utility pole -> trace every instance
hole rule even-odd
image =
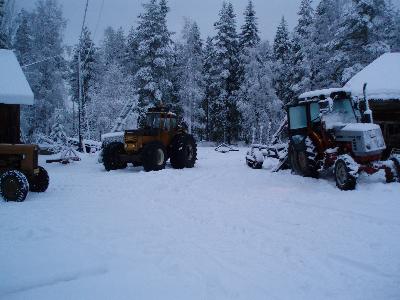
[[[79,152],[83,152],[83,139],[81,126],[82,120],[81,121],[82,107],[82,88],[81,79],[82,81],[81,74],[81,46],[79,42],[78,55],[78,131],[79,143],[78,150]]]
[[[82,114],[83,104],[82,97],[83,92],[82,88],[83,88],[82,79],[82,75],[81,56],[81,50],[82,45],[81,45],[86,18],[89,1],[90,0],[86,0],[86,4],[85,7],[83,21],[80,36],[78,46],[78,129],[79,145],[78,150],[79,152],[83,152],[84,147],[83,143],[82,128]]]

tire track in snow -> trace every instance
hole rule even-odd
[[[74,273],[65,274],[61,275],[55,275],[53,278],[36,282],[34,283],[23,285],[19,287],[10,288],[0,291],[0,298],[11,295],[26,292],[35,289],[52,286],[69,282],[80,280],[86,278],[103,275],[107,273],[108,269],[104,267],[96,268],[78,271]]]
[[[382,277],[391,278],[399,278],[399,275],[391,274],[386,273],[381,271],[377,268],[376,267],[366,263],[360,262],[356,260],[343,256],[334,254],[329,254],[328,257],[332,260],[343,265],[363,271],[363,272]]]

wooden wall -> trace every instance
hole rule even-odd
[[[0,143],[11,143],[15,144],[20,143],[20,105],[12,105],[0,104]]]
[[[395,100],[391,101],[371,101],[370,105],[374,115],[374,119],[384,122],[400,122],[400,100],[395,101]]]
[[[374,122],[380,125],[382,129],[385,140],[389,151],[393,148],[400,149],[400,100],[395,100],[391,101],[370,101],[371,108],[373,112]]]

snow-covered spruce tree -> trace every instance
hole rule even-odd
[[[278,98],[282,100],[285,104],[293,100],[293,92],[291,89],[292,83],[291,48],[291,43],[290,41],[288,27],[285,19],[283,17],[277,29],[276,35],[274,41],[273,48],[274,64],[273,68],[274,76],[274,85]]]
[[[70,81],[72,101],[74,101],[79,113],[77,122],[83,136],[88,139],[91,138],[92,120],[89,119],[90,112],[89,111],[89,104],[91,100],[90,93],[90,89],[92,89],[94,85],[94,80],[95,74],[94,70],[95,66],[95,61],[96,49],[90,35],[90,31],[85,27],[81,38],[78,45],[74,48],[74,54],[70,66]],[[80,71],[80,77],[79,74],[79,69]]]
[[[180,55],[180,45],[177,41],[172,44],[171,57],[171,63],[170,68],[169,79],[171,83],[171,88],[169,92],[169,99],[167,103],[170,110],[177,114],[178,118],[183,118],[183,109],[181,105],[179,93],[180,91],[180,84],[182,80],[180,72],[182,65],[182,61]]]
[[[257,137],[261,136],[262,142],[267,143],[282,121],[282,103],[276,95],[273,83],[272,60],[272,56],[270,47],[268,43],[263,43],[257,47],[249,50],[249,60],[245,67],[243,81],[239,93],[239,108],[242,116],[243,136],[246,142],[251,142],[253,130],[255,128]]]
[[[1,24],[5,13],[5,0],[0,0],[0,22]]]
[[[65,119],[66,113],[64,109],[56,109],[54,113],[53,119],[53,123],[49,137],[55,144],[55,148],[54,150],[58,152],[62,150],[62,148],[66,146],[68,141],[68,136],[67,136],[65,128],[64,129]]]
[[[21,10],[19,17],[19,23],[13,43],[13,47],[18,60],[21,65],[25,65],[33,62],[32,43],[32,34],[30,28],[29,18],[29,14],[25,11]],[[32,125],[35,121],[35,107],[27,106],[21,106],[21,128],[24,135],[27,140],[31,141],[35,129]],[[27,78],[29,81],[31,77],[29,76],[30,72],[35,71],[34,68],[36,66],[30,66],[27,74]]]
[[[348,8],[343,16],[339,25],[339,30],[330,44],[331,50],[331,59],[327,62],[335,65],[336,71],[337,81],[343,84],[365,66],[384,53],[390,51],[390,44],[385,33],[386,5],[385,0],[352,0],[351,4]]]
[[[395,7],[392,0],[386,0],[386,10],[385,15],[386,17],[383,24],[384,29],[384,33],[389,44],[392,52],[396,52],[400,51],[400,11],[397,9]]]
[[[203,51],[203,75],[205,88],[204,91],[204,97],[201,106],[204,113],[202,120],[202,122],[204,125],[204,131],[203,138],[208,141],[212,140],[210,134],[213,129],[212,125],[211,116],[211,106],[216,100],[218,96],[219,86],[218,82],[216,81],[219,75],[216,64],[216,51],[214,45],[213,39],[209,36],[206,40],[205,45]]]
[[[338,24],[343,11],[343,4],[340,3],[340,0],[321,0],[316,9],[313,28],[312,40],[315,47],[315,51],[313,54],[313,66],[314,64],[313,73],[314,76],[313,81],[313,87],[319,89],[333,87],[339,87],[340,85],[335,78],[335,64],[328,64],[327,62],[331,59],[330,42],[338,30]]]
[[[395,31],[393,39],[392,47],[392,51],[399,52],[400,52],[400,12],[398,9],[395,14],[395,20],[394,25]]]
[[[168,30],[167,25],[167,14],[169,9],[165,0],[151,0],[143,5],[145,12],[139,15],[138,26],[136,30],[136,35],[138,43],[138,47],[136,60],[138,64],[138,71],[134,74],[135,84],[139,96],[138,111],[141,119],[149,107],[163,102],[168,104],[171,100],[171,93],[172,89],[171,76],[172,59],[171,48],[172,43],[171,38],[171,34]]]
[[[249,61],[249,52],[253,49],[258,46],[260,42],[260,38],[258,32],[259,32],[256,14],[253,2],[254,1],[250,0],[244,12],[244,19],[245,21],[241,28],[241,32],[239,36],[240,56],[239,75],[239,80],[241,83],[244,75],[245,66]]]
[[[210,105],[210,118],[212,130],[212,140],[231,142],[238,139],[240,128],[240,116],[238,111],[236,94],[239,88],[239,51],[238,36],[236,32],[236,18],[232,4],[224,1],[223,6],[219,14],[219,21],[215,23],[215,28],[217,32],[215,39],[215,66],[217,69],[215,73],[216,77],[215,79],[218,84],[216,99]]]
[[[201,101],[204,97],[204,84],[202,58],[202,42],[200,36],[200,31],[197,24],[189,20],[186,20],[182,33],[182,41],[178,46],[178,54],[180,63],[178,67],[179,89],[178,95],[180,105],[183,111],[183,118],[186,122],[190,133],[194,133],[198,135],[202,129],[201,119],[203,114],[201,107]]]
[[[250,141],[252,126],[256,126],[254,121],[249,119],[250,114],[250,110],[254,108],[252,104],[253,98],[252,100],[248,94],[250,77],[252,75],[247,72],[252,72],[254,75],[254,70],[250,66],[254,67],[254,61],[257,57],[256,50],[260,43],[259,31],[256,14],[253,1],[249,0],[244,13],[244,23],[241,28],[241,32],[239,36],[240,54],[240,89],[237,95],[238,108],[241,114],[241,130],[242,128],[241,138],[248,142]]]
[[[139,66],[139,62],[137,61],[139,42],[137,36],[135,27],[131,27],[126,39],[126,46],[124,52],[124,68],[126,73],[131,75],[135,74],[138,70]]]
[[[93,128],[93,135],[97,140],[102,134],[110,132],[118,121],[125,123],[125,127],[128,126],[132,128],[135,124],[129,120],[117,120],[126,105],[135,100],[135,93],[133,85],[133,75],[125,75],[124,67],[116,61],[114,61],[109,63],[103,72],[102,77],[95,80],[95,86],[89,92],[91,101],[88,104],[88,111],[90,120],[92,120]],[[136,117],[131,115],[132,118],[136,121]]]
[[[291,46],[289,36],[288,26],[286,21],[284,17],[282,17],[281,21],[277,29],[277,31],[275,37],[273,46],[273,50],[274,58],[277,60],[281,60],[285,61],[289,59],[290,55],[289,54]]]
[[[101,48],[103,53],[102,54],[106,66],[112,63],[116,62],[122,65],[124,65],[125,52],[126,46],[125,36],[122,28],[120,27],[117,31],[113,28],[109,26],[105,30]]]
[[[66,24],[62,14],[62,9],[58,2],[54,0],[37,1],[35,8],[29,15],[28,21],[31,38],[31,50],[25,59],[29,62],[34,62],[36,63],[24,69],[28,80],[35,96],[35,103],[33,107],[23,108],[21,120],[21,127],[29,139],[34,139],[35,134],[39,134],[49,135],[53,124],[51,121],[56,109],[64,108],[66,92],[65,88],[64,77],[66,66],[63,56],[64,48],[62,43],[63,39],[63,35]],[[14,48],[20,48],[23,46],[18,45],[16,39]]]
[[[292,68],[293,66],[292,75],[293,84],[291,88],[295,96],[300,94],[313,88],[312,84],[314,69],[313,60],[316,50],[312,38],[314,15],[314,11],[312,5],[312,0],[302,0],[300,6],[298,23],[294,29],[292,41]]]
[[[29,18],[29,14],[24,10],[22,10],[19,16],[19,24],[14,40],[14,48],[19,61],[21,65],[25,65],[32,62],[31,60],[32,54],[32,36],[28,18]]]
[[[17,27],[18,27],[17,18],[15,11],[15,0],[0,0],[0,48],[5,48],[9,49],[12,47],[12,43]]]
[[[250,49],[254,48],[259,45],[260,41],[258,25],[256,14],[253,2],[254,1],[250,0],[249,1],[244,13],[245,21],[241,28],[241,32],[239,40],[240,42],[240,47],[242,50],[246,49]]]
[[[5,0],[0,0],[0,49],[6,48],[6,38],[4,33],[3,32],[3,26],[2,26],[4,18],[5,12]]]
[[[93,75],[91,79],[91,85],[88,92],[90,100],[87,104],[87,117],[90,121],[91,136],[96,139],[100,138],[102,134],[110,132],[119,124],[125,129],[128,127],[133,128],[136,124],[137,119],[132,111],[126,110],[136,104],[135,100],[133,78],[132,72],[128,69],[127,49],[124,34],[121,28],[116,31],[111,27],[107,27],[104,32],[103,40],[99,48],[95,48],[92,70]]]

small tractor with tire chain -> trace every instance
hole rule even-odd
[[[0,144],[0,194],[4,200],[8,201],[23,202],[26,198],[29,191],[41,193],[46,191],[49,185],[49,177],[47,171],[42,167],[38,165],[38,145],[12,144]]]
[[[393,151],[388,161],[381,161],[382,153],[386,148],[381,129],[378,125],[370,123],[360,123],[362,115],[357,105],[352,99],[351,92],[343,89],[333,89],[310,92],[305,94],[295,103],[287,106],[287,115],[286,130],[290,140],[285,149],[280,150],[285,155],[278,155],[273,152],[274,145],[253,145],[247,154],[246,159],[247,165],[254,169],[261,169],[265,157],[279,158],[279,164],[275,171],[287,168],[291,169],[293,173],[306,177],[318,178],[321,173],[332,170],[334,175],[337,187],[342,190],[355,190],[359,174],[363,172],[369,175],[374,174],[383,169],[387,183],[400,181],[400,155],[399,151]]]
[[[113,141],[105,144],[103,148],[101,161],[107,171],[122,169],[126,168],[130,162],[135,167],[142,166],[146,172],[164,170],[167,162],[169,158],[171,165],[174,169],[193,168],[197,159],[197,145],[193,136],[187,132],[186,127],[178,124],[177,116],[163,106],[157,106],[148,110],[147,114],[142,126],[138,129],[132,130],[125,130],[123,138],[123,142],[117,141]]]

